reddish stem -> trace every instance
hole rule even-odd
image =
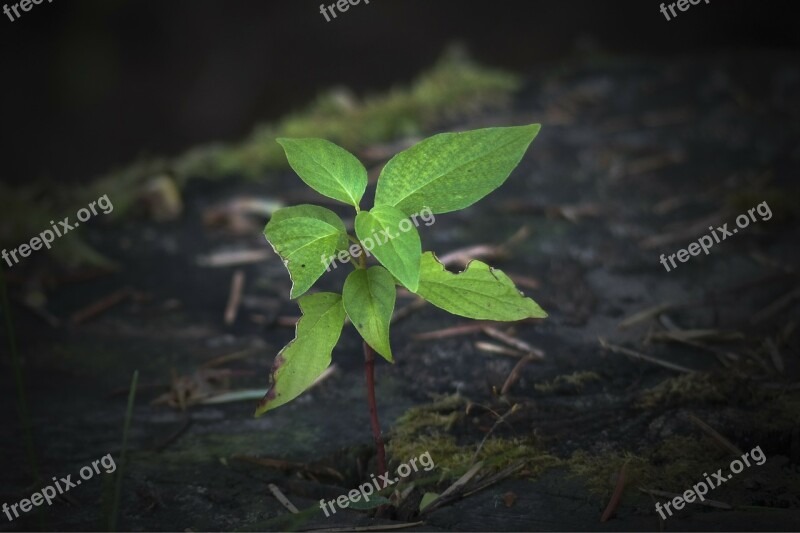
[[[386,473],[385,449],[378,417],[375,393],[374,368],[374,350],[364,341],[365,369],[367,385],[368,401],[373,435],[377,451],[377,463],[378,475]]]

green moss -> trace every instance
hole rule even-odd
[[[600,381],[601,377],[594,372],[588,371],[577,371],[570,374],[559,375],[552,381],[533,385],[537,391],[545,393],[568,392],[578,392],[582,391],[586,384],[596,381]]]
[[[448,434],[455,424],[463,420],[466,400],[457,394],[440,398],[431,403],[413,407],[400,417],[391,431],[390,439],[387,445],[388,456],[400,464],[412,457],[417,457],[421,451],[428,450],[436,454],[435,460],[438,468],[448,472],[453,465],[448,461],[459,451],[454,435]]]
[[[800,392],[782,394],[777,391],[773,394],[766,395],[753,414],[749,419],[754,425],[755,432],[763,433],[785,433],[789,434],[797,428],[800,423]]]
[[[653,489],[680,492],[702,479],[702,473],[714,471],[729,464],[726,454],[707,439],[683,436],[675,436],[635,453],[627,451],[592,455],[582,451],[575,452],[567,463],[570,472],[583,480],[589,490],[600,498],[608,498],[616,487],[616,477],[627,462],[626,473],[627,487],[644,487]]]
[[[626,476],[628,483],[636,482],[641,484],[643,480],[649,479],[649,467],[644,459],[628,452],[593,455],[581,450],[574,453],[567,462],[568,471],[574,476],[581,479],[592,493],[602,498],[608,498],[614,490],[616,477],[619,473],[623,465],[627,463]]]
[[[731,392],[731,381],[728,376],[714,375],[698,372],[679,375],[681,376],[666,379],[654,387],[642,392],[639,402],[639,406],[644,408],[669,407],[696,404],[716,404],[726,402]]]
[[[454,395],[441,398],[432,403],[413,407],[400,418],[392,430],[387,450],[392,461],[398,464],[418,455],[425,451],[430,451],[441,479],[453,479],[464,473],[473,463],[473,459],[483,461],[488,465],[500,469],[522,461],[525,465],[516,475],[536,477],[547,469],[558,465],[562,462],[556,457],[546,452],[539,441],[533,437],[523,438],[508,438],[492,435],[484,443],[476,458],[475,452],[482,437],[473,439],[468,443],[460,444],[452,431],[465,421],[464,408],[468,402],[462,397]]]

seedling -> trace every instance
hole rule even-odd
[[[269,390],[254,413],[259,416],[298,397],[329,365],[347,316],[363,339],[372,430],[377,449],[378,472],[385,472],[385,454],[376,408],[374,385],[374,351],[393,364],[389,327],[395,306],[396,286],[402,286],[445,311],[472,319],[510,321],[548,316],[533,300],[521,294],[507,275],[475,259],[461,273],[449,273],[432,252],[422,252],[419,234],[408,218],[425,210],[435,215],[467,208],[501,185],[517,165],[541,127],[536,125],[491,128],[433,136],[396,155],[385,165],[378,179],[374,207],[367,211],[359,206],[367,185],[367,171],[357,158],[339,146],[322,139],[278,139],[293,169],[305,183],[322,195],[355,207],[355,236],[348,235],[344,223],[333,211],[314,205],[301,205],[279,209],[271,218],[263,233],[283,260],[293,282],[290,298],[297,298],[303,314],[296,327],[296,338],[280,351],[272,365]],[[334,257],[350,262],[355,269],[347,277],[341,294],[325,292],[304,295],[328,268]],[[367,257],[374,256],[380,264],[369,267]]]

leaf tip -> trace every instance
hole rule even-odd
[[[256,407],[254,414],[254,418],[258,418],[262,416],[267,412],[273,408],[272,401],[276,398],[275,389],[273,385],[267,393],[262,400],[260,400]]]

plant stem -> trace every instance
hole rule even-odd
[[[17,348],[15,334],[11,317],[11,311],[5,278],[4,269],[0,266],[0,291],[2,299],[2,306],[5,317],[10,354],[14,379],[17,391],[17,403],[25,446],[27,451],[29,465],[34,483],[39,482],[38,466],[30,416],[27,400],[21,364]]]
[[[357,245],[361,251],[358,257],[358,263],[356,263],[353,256],[349,256],[350,260],[356,268],[366,268],[366,253],[363,245],[359,239],[348,234],[348,239],[353,243]]]
[[[119,510],[121,498],[123,475],[127,455],[128,441],[138,381],[138,369],[133,374],[127,405],[125,418],[124,422],[122,446],[120,460],[117,470],[117,474],[113,499],[111,511],[109,517],[109,522],[108,527],[109,531],[116,531]]]
[[[374,366],[374,350],[365,342],[363,343],[365,358],[365,368],[367,384],[368,401],[370,414],[372,431],[377,451],[377,463],[378,475],[386,473],[385,449],[377,411],[377,405],[375,395]]]

